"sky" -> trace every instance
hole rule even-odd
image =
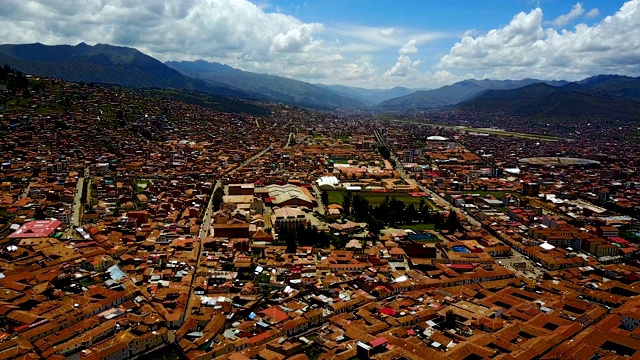
[[[1,0],[0,5],[0,38],[3,43],[90,44],[103,43],[133,47],[162,61],[198,60],[215,61],[248,71],[284,76],[313,83],[336,84],[373,88],[407,87],[412,88],[435,88],[468,78],[515,79],[526,78],[576,80],[599,74],[614,74],[640,76],[640,1],[588,0],[577,2],[558,0],[319,0],[315,1],[269,0],[86,0],[70,3],[63,0]]]

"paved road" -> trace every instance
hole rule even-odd
[[[291,140],[295,135],[295,133],[293,132],[291,132],[288,137],[288,139],[286,145],[285,144],[284,148],[288,148],[290,146]]]
[[[72,215],[69,226],[64,235],[65,237],[69,238],[74,236],[74,232],[73,232],[76,227],[80,226],[82,221],[81,217],[83,213],[81,199],[82,201],[82,191],[84,184],[85,177],[79,177],[77,182],[76,189],[72,206]],[[88,170],[86,170],[85,175],[87,174]]]
[[[81,222],[82,206],[81,202],[82,194],[82,190],[84,182],[84,177],[79,177],[76,188],[76,192],[74,197],[73,208],[73,213],[71,223],[74,226],[79,226]]]
[[[502,265],[516,272],[520,278],[541,279],[545,271],[543,268],[539,267],[531,260],[526,258],[520,253],[513,251],[513,256],[510,258],[498,259]],[[482,224],[476,219],[461,209],[454,206],[431,189],[426,187],[418,182],[419,188],[433,198],[435,203],[444,209],[449,211],[452,210],[458,213],[462,213],[466,217],[468,222],[474,226],[481,228]],[[389,148],[392,158],[396,163],[396,168],[404,179],[407,175],[395,156],[380,134],[376,130],[375,135],[379,143]],[[525,268],[520,268],[512,265],[518,263],[526,263]]]
[[[196,266],[193,272],[190,287],[189,294],[187,302],[185,309],[185,313],[184,317],[183,322],[187,320],[191,313],[190,310],[191,301],[197,273],[200,263],[203,250],[203,240],[210,235],[211,219],[214,212],[213,207],[213,195],[217,189],[223,185],[219,179],[215,184],[211,193],[209,197],[209,200],[198,235],[199,239],[198,246],[197,261]]]
[[[314,182],[312,186],[313,191],[318,204],[318,205],[315,210],[316,210],[321,214],[325,214],[326,210],[321,200],[321,191]]]
[[[20,199],[24,199],[25,198],[29,195],[31,184],[31,182],[29,182],[29,183],[25,189],[23,191],[20,196]]]
[[[420,183],[416,182],[420,190],[428,194],[434,201],[437,205],[448,211],[452,210],[464,216],[470,224],[476,227],[482,227],[481,223],[470,215],[463,212],[463,210],[453,205],[436,193],[436,192]],[[374,134],[378,142],[389,149],[391,158],[395,163],[394,167],[405,181],[411,180],[400,162],[395,155],[393,150],[386,142],[377,130],[375,130]]]
[[[255,155],[248,159],[235,168],[226,173],[226,175],[230,175],[232,174],[243,167],[248,165],[252,163],[257,159],[264,155],[267,152],[272,150],[274,145],[270,145]]]

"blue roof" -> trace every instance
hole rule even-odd
[[[116,265],[113,265],[107,269],[107,271],[112,279],[117,281],[125,277],[126,276],[124,272]]]
[[[427,233],[417,233],[415,234],[411,234],[407,237],[410,239],[416,241],[423,240],[427,240],[432,238],[433,237],[431,234]]]

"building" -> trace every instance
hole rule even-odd
[[[290,230],[298,229],[298,228],[306,226],[307,222],[305,214],[301,210],[293,208],[278,208],[273,211],[273,215],[271,217],[271,222],[276,230],[276,231],[285,230],[285,229]]]
[[[302,187],[290,184],[284,185],[267,185],[268,194],[268,198],[266,202],[276,206],[284,207],[288,206],[292,207],[303,206],[311,209],[317,206],[317,202],[315,199],[307,189]]]
[[[232,184],[228,185],[228,194],[231,195],[254,195],[254,184]]]
[[[317,185],[321,190],[335,190],[340,184],[340,182],[338,178],[334,176],[324,176],[315,181]]]
[[[413,163],[414,161],[414,151],[410,149],[406,150],[404,150],[403,155],[403,162],[406,163]]]
[[[27,222],[21,226],[13,233],[9,235],[9,239],[36,238],[44,237],[48,237],[62,225],[62,221],[55,219],[51,219],[49,220],[35,220]]]
[[[540,189],[540,184],[529,182],[527,182],[523,184],[523,193],[525,196],[536,197],[539,195]]]

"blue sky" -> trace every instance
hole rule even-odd
[[[326,0],[322,1],[250,0],[87,0],[70,7],[63,2],[48,0],[3,0],[0,4],[0,38],[9,43],[75,44],[83,41],[90,44],[103,43],[134,47],[161,60],[204,60],[220,62],[243,70],[279,75],[315,83],[351,85],[372,88],[403,86],[415,88],[434,88],[468,78],[521,79],[527,78],[575,80],[602,73],[640,76],[640,0],[621,1],[499,0],[393,0]]]
[[[414,58],[419,59],[420,63],[419,67],[427,71],[434,68],[442,57],[448,53],[453,45],[465,35],[482,35],[494,29],[504,28],[518,12],[528,13],[537,8],[541,9],[544,15],[544,26],[570,29],[577,24],[596,25],[606,16],[615,14],[625,2],[619,1],[582,1],[578,3],[555,0],[542,1],[520,0],[485,0],[481,1],[459,0],[435,1],[431,0],[419,1],[378,1],[356,0],[330,1],[257,1],[253,2],[266,11],[274,11],[289,15],[308,23],[320,22],[326,27],[325,34],[321,35],[324,41],[329,42],[339,39],[341,43],[354,41],[347,32],[332,30],[353,27],[366,27],[385,28],[405,31],[408,38],[413,34],[433,34],[435,38],[417,42],[416,46],[419,50]],[[375,50],[370,51],[371,61],[376,67],[390,68],[396,63],[397,49],[380,46]],[[570,13],[576,4],[580,4],[583,13],[574,17],[569,17],[563,25],[559,26],[562,22],[554,24],[554,20]],[[464,71],[454,71],[459,76],[466,75]]]

